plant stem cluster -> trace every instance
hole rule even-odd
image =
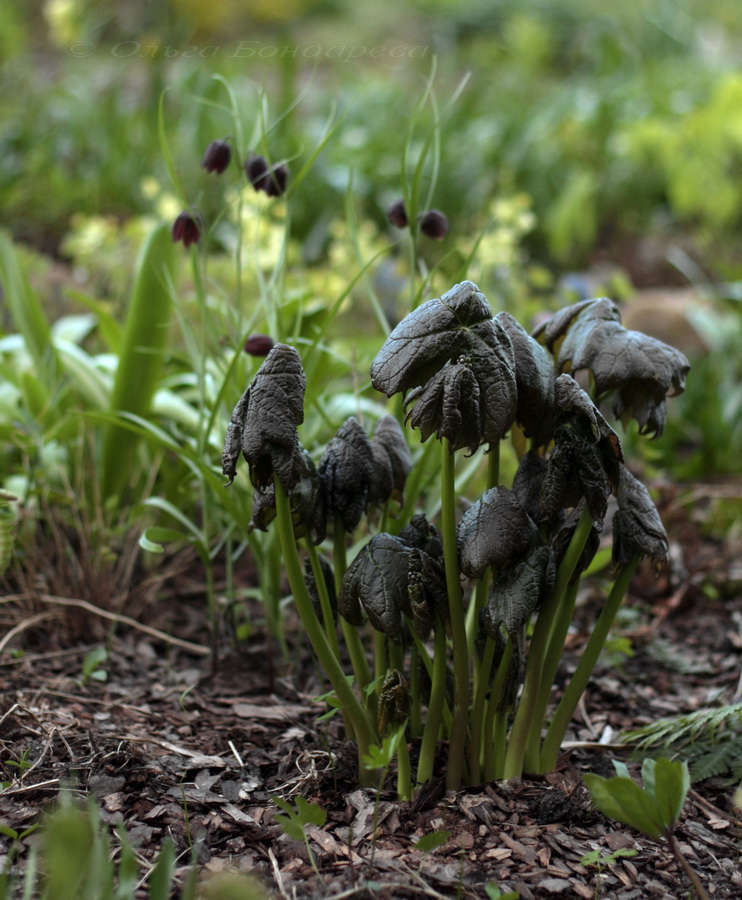
[[[441,442],[437,478],[441,513],[435,525],[418,512],[408,523],[392,516],[412,483],[412,460],[402,425],[393,415],[382,417],[371,437],[355,418],[348,419],[330,441],[317,466],[298,440],[306,382],[298,351],[284,344],[275,345],[236,406],[225,442],[223,469],[232,481],[240,455],[248,461],[254,490],[253,527],[266,529],[274,519],[292,595],[314,651],[330,683],[348,735],[358,743],[360,783],[372,783],[377,761],[396,754],[399,797],[409,797],[444,765],[446,788],[456,790],[464,784],[553,770],[571,717],[591,675],[639,560],[647,555],[659,566],[666,561],[667,537],[648,492],[626,467],[619,438],[598,407],[608,383],[602,375],[591,398],[574,378],[583,339],[601,347],[600,327],[608,328],[611,351],[625,361],[625,372],[613,370],[609,383],[616,413],[634,409],[639,425],[661,432],[665,393],[681,386],[688,364],[674,348],[625,332],[615,317],[599,314],[607,301],[584,302],[558,315],[543,344],[505,313],[495,316],[485,296],[469,281],[413,310],[390,334],[370,368],[373,387],[390,397],[403,394],[407,423]],[[577,668],[555,710],[549,711],[552,689],[572,617],[579,580],[597,551],[611,494],[618,501],[613,527],[615,580]],[[486,492],[472,503],[457,488],[457,455],[482,449],[489,455]],[[509,436],[519,451],[519,465],[511,485],[500,484],[499,448]],[[365,515],[367,538],[348,565],[348,548]],[[331,561],[319,551],[329,535],[332,540]],[[470,504],[463,517],[457,514],[463,499]],[[622,353],[620,347],[641,348],[639,354]]]

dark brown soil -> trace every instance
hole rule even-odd
[[[0,821],[20,832],[53,807],[63,786],[81,799],[95,794],[104,823],[125,823],[143,861],[152,863],[167,835],[176,842],[181,876],[194,849],[205,872],[231,868],[259,875],[273,897],[318,898],[488,897],[488,884],[519,893],[521,898],[684,898],[690,895],[689,881],[668,849],[594,811],[580,776],[587,771],[612,775],[611,759],[629,757],[616,738],[621,731],[669,715],[740,699],[742,584],[739,539],[721,540],[704,532],[714,495],[739,502],[740,484],[665,487],[663,513],[673,547],[673,566],[658,579],[643,569],[632,584],[621,634],[631,640],[634,655],[611,668],[598,668],[567,739],[580,745],[563,753],[558,772],[547,777],[477,785],[448,797],[436,781],[413,803],[397,803],[392,792],[361,791],[354,782],[354,749],[341,741],[339,724],[316,721],[324,707],[313,699],[325,690],[299,633],[290,631],[292,664],[264,637],[258,609],[252,638],[242,647],[223,637],[215,672],[208,654],[120,622],[111,636],[106,682],[81,682],[82,664],[100,619],[79,606],[61,606],[42,583],[0,599],[1,623],[18,631],[1,643],[0,772],[8,786],[0,792]],[[693,785],[676,837],[711,897],[742,897],[742,822],[732,803],[734,786],[719,777]],[[136,620],[183,642],[205,645],[208,625],[199,570],[192,566],[172,580],[155,604],[142,605]],[[275,795],[290,799],[300,795],[326,809],[327,824],[307,828],[315,869],[303,843],[291,840],[273,820]],[[587,591],[562,674],[567,674],[596,613],[593,592]],[[426,854],[415,849],[417,839],[436,830],[450,832],[442,846]],[[636,851],[595,868],[580,863],[595,848],[608,856],[618,850]],[[25,839],[21,867],[36,834]],[[23,759],[31,765],[22,769],[6,763]],[[9,852],[10,841],[2,836],[0,854]]]

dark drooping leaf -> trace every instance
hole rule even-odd
[[[540,498],[541,518],[554,523],[562,509],[576,506],[584,496],[592,517],[602,523],[611,490],[617,490],[619,477],[619,464],[623,459],[620,441],[588,396],[570,375],[562,375],[555,382],[555,402],[556,414],[555,447],[549,460]]]
[[[383,735],[389,725],[396,727],[404,723],[410,713],[410,699],[407,681],[399,670],[395,669],[388,673],[383,682],[379,693],[378,714],[377,713],[379,734]]]
[[[391,415],[385,415],[378,420],[371,442],[373,461],[373,474],[368,499],[368,505],[376,504],[382,505],[392,498],[402,504],[405,483],[412,465],[411,455],[402,428],[396,418]]]
[[[473,449],[483,441],[491,444],[501,439],[514,421],[517,405],[517,391],[513,347],[506,331],[493,317],[488,301],[473,283],[464,281],[439,298],[425,302],[399,323],[380,350],[371,367],[373,387],[389,396],[399,392],[412,392],[407,399],[408,417],[414,427],[420,428],[424,440],[434,433],[451,441],[452,449],[468,446]]]
[[[276,344],[269,353],[235,408],[227,432],[222,458],[223,472],[232,484],[240,451],[249,464],[251,481],[256,488],[268,487],[275,474],[287,491],[294,487],[302,474],[303,466],[296,428],[304,420],[303,406],[306,381],[299,355],[295,349],[285,344]]]
[[[666,533],[658,512],[647,489],[626,467],[622,465],[617,496],[618,508],[613,520],[613,559],[616,564],[625,565],[635,553],[651,558],[657,568],[666,564],[668,557],[668,542]]]
[[[319,476],[324,509],[328,516],[339,516],[345,531],[351,533],[358,525],[365,509],[373,477],[373,457],[371,445],[365,431],[355,417],[349,417],[328,445],[319,465]]]
[[[540,517],[540,499],[543,482],[545,478],[548,466],[546,458],[533,451],[529,451],[521,457],[516,473],[513,480],[511,489],[520,505],[534,521],[538,521]]]
[[[382,532],[372,537],[345,573],[338,598],[338,607],[341,615],[352,624],[361,625],[366,615],[375,629],[384,633],[397,643],[401,641],[403,616],[411,617],[419,634],[426,635],[437,611],[447,619],[445,582],[440,565],[422,550],[410,546],[398,538]]]
[[[550,442],[553,437],[555,416],[554,407],[554,386],[555,378],[553,361],[544,347],[528,334],[512,315],[506,312],[501,312],[496,317],[508,334],[513,344],[515,361],[518,398],[516,420],[521,426],[526,436],[532,440],[536,446],[541,446]]]
[[[319,481],[317,471],[313,461],[307,451],[299,445],[300,476],[295,485],[288,491],[288,495],[295,531],[306,533],[315,526],[315,510]],[[271,483],[264,487],[257,487],[253,490],[252,513],[248,531],[258,530],[267,531],[270,524],[276,517],[275,484]]]
[[[353,625],[363,624],[365,614],[375,629],[384,633],[397,643],[401,641],[403,613],[411,615],[408,590],[408,561],[410,550],[397,537],[382,532],[371,538],[345,573],[338,598],[338,607],[341,615]]]
[[[480,389],[471,367],[470,359],[462,356],[456,363],[448,363],[423,386],[413,389],[408,395],[405,406],[408,410],[405,421],[420,431],[423,443],[433,434],[448,439],[452,452],[467,446],[472,453],[479,445],[482,438],[480,408]]]
[[[436,560],[443,560],[443,549],[442,540],[435,526],[429,523],[424,513],[417,513],[399,533],[399,539],[411,548],[416,548],[423,551],[429,556]]]
[[[560,330],[553,328],[552,333],[563,338],[559,346],[557,360],[559,369],[573,374],[580,370],[589,370],[593,375],[598,399],[613,394],[612,409],[618,419],[636,418],[642,432],[658,437],[664,429],[666,416],[666,397],[682,393],[690,366],[686,357],[678,350],[643,333],[626,329],[622,324],[618,307],[607,298],[579,303],[570,319],[566,318],[567,310],[561,311],[565,317]]]
[[[501,624],[511,637],[515,640],[520,630],[529,620],[531,616],[547,599],[553,587],[554,570],[548,548],[541,546],[532,549],[528,555],[504,569],[496,580],[485,613],[485,626],[489,634],[496,638]]]
[[[500,486],[489,489],[462,517],[457,531],[457,545],[461,570],[469,577],[481,578],[489,566],[499,570],[525,555],[539,540],[538,528],[518,502],[512,491],[505,487]]]

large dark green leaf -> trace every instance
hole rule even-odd
[[[575,507],[584,496],[593,519],[602,522],[611,490],[617,490],[619,479],[619,465],[623,458],[620,441],[588,396],[571,376],[564,374],[555,380],[555,402],[556,414],[555,447],[549,460],[540,498],[541,518],[554,523],[563,508]]]
[[[506,312],[501,312],[495,318],[507,332],[513,344],[518,398],[516,420],[521,426],[526,436],[532,440],[537,447],[546,444],[553,438],[555,416],[554,407],[554,387],[555,377],[553,360],[544,347],[528,334],[512,315]]]
[[[365,431],[355,417],[350,417],[343,424],[327,446],[319,465],[319,476],[324,509],[328,516],[339,516],[345,531],[351,534],[358,525],[366,507],[374,472],[372,446]]]
[[[450,441],[453,449],[467,446],[473,449],[483,441],[492,443],[501,439],[513,423],[517,407],[517,389],[512,342],[502,325],[492,317],[492,311],[484,296],[472,282],[463,282],[439,298],[424,303],[399,323],[380,350],[371,367],[373,387],[389,396],[399,392],[412,392],[407,399],[408,416],[413,426],[419,428],[424,440],[433,434]]]
[[[613,561],[620,565],[625,565],[635,553],[650,557],[657,567],[664,565],[668,558],[668,544],[667,535],[655,505],[647,488],[622,464],[617,495],[618,509],[613,519]]]
[[[527,623],[532,615],[545,601],[552,590],[554,572],[549,551],[545,546],[534,547],[526,557],[512,564],[502,571],[495,582],[485,613],[485,627],[490,635],[496,636],[501,624],[512,638],[516,639],[521,627]]]
[[[512,491],[505,487],[499,486],[490,489],[462,516],[457,533],[457,545],[461,571],[470,577],[481,578],[488,567],[500,569],[523,556],[540,540],[537,527],[519,503]]]
[[[612,407],[615,415],[622,419],[636,418],[641,432],[659,436],[664,429],[666,414],[666,397],[682,393],[690,366],[686,357],[678,350],[656,339],[639,332],[626,329],[622,324],[618,307],[607,298],[584,302],[561,312],[544,328],[543,335],[549,347],[554,348],[556,340],[561,339],[558,349],[557,362],[560,371],[573,374],[581,370],[589,370],[593,376],[598,400],[609,393],[613,395]]]
[[[368,504],[384,504],[391,498],[402,503],[405,483],[412,465],[411,455],[401,426],[393,415],[384,415],[377,421],[371,442],[373,461],[373,476],[368,498]]]

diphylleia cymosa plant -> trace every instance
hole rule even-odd
[[[286,344],[275,344],[235,408],[224,447],[223,468],[232,483],[240,454],[248,461],[253,489],[252,528],[267,529],[275,519],[293,597],[314,650],[336,696],[348,735],[358,743],[360,781],[371,784],[382,745],[396,752],[399,797],[407,797],[432,777],[442,744],[447,744],[446,785],[452,791],[467,783],[552,771],[570,720],[595,665],[638,562],[645,556],[661,567],[667,556],[667,537],[649,493],[625,465],[620,440],[598,406],[656,436],[664,430],[666,398],[682,391],[689,364],[679,350],[622,326],[617,307],[608,299],[589,300],[564,309],[531,336],[506,311],[494,315],[486,297],[469,281],[414,309],[391,333],[370,367],[373,387],[390,398],[403,394],[406,425],[440,441],[440,518],[434,526],[420,513],[388,530],[393,504],[401,506],[412,461],[402,426],[391,414],[380,419],[371,438],[357,419],[349,418],[329,442],[317,466],[299,442],[306,382],[298,352]],[[555,710],[550,711],[551,691],[572,617],[580,577],[597,551],[611,494],[618,504],[612,519],[615,580],[575,672]],[[456,454],[486,453],[488,487],[457,521]],[[520,461],[512,485],[500,484],[499,447],[510,434]],[[368,539],[348,566],[347,548],[365,516]],[[318,550],[331,537],[331,562]],[[583,372],[589,393],[574,378]]]

